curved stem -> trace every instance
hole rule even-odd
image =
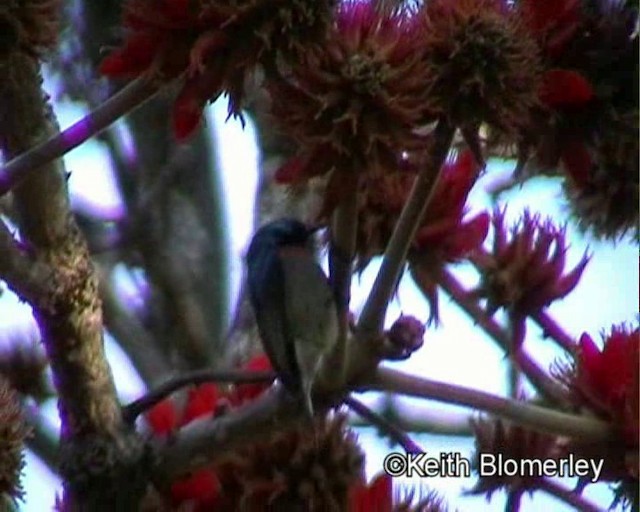
[[[357,327],[363,337],[374,337],[382,331],[387,307],[395,289],[410,245],[418,226],[429,203],[433,198],[433,194],[441,173],[441,169],[449,151],[456,128],[442,118],[434,130],[432,144],[429,150],[428,159],[415,181],[408,200],[401,214],[384,254],[383,260],[372,289],[363,308]]]
[[[212,370],[206,370],[197,370],[183,374],[159,386],[142,397],[132,402],[123,408],[123,416],[128,423],[133,423],[138,416],[158,403],[177,390],[190,385],[199,384],[209,382],[244,383],[259,383],[275,380],[275,373],[270,371],[250,372],[243,370],[228,370],[224,371]]]
[[[573,437],[585,441],[602,441],[611,437],[611,426],[599,420],[559,412],[520,401],[503,398],[477,390],[405,374],[389,368],[379,367],[371,382],[364,383],[365,388],[374,390],[394,392],[410,396],[421,397],[474,408],[512,421],[537,431],[558,435]]]
[[[399,445],[408,453],[422,453],[424,450],[412,440],[410,436],[389,420],[373,411],[361,402],[352,397],[346,397],[344,403],[355,412],[370,423],[378,428],[381,432],[387,436],[393,441]]]
[[[10,161],[0,168],[0,196],[5,194],[28,176],[56,158],[60,157],[100,132],[122,116],[140,105],[156,93],[159,88],[145,79],[141,78],[133,81],[97,108],[68,128],[28,150]]]

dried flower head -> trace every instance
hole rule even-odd
[[[259,64],[271,71],[281,60],[296,60],[301,48],[323,38],[330,21],[334,0],[296,0],[284,3],[276,0],[249,0],[242,2],[230,0],[130,0],[125,6],[123,24],[130,32],[123,46],[113,51],[101,64],[101,73],[112,77],[145,75],[164,82],[185,74],[186,79],[174,104],[173,123],[176,136],[181,140],[190,135],[200,122],[202,108],[225,91],[229,96],[229,114],[239,115],[242,107],[245,81]]]
[[[275,433],[270,439],[244,447],[216,465],[214,469],[221,485],[221,494],[219,504],[222,510],[264,510],[264,504],[269,503],[272,510],[306,510],[311,511],[346,510],[350,487],[362,477],[364,456],[357,444],[355,437],[347,427],[345,418],[340,416],[331,419],[321,418],[315,420],[313,426],[297,426],[287,431]]]
[[[275,123],[299,144],[299,152],[295,160],[296,172],[291,172],[291,165],[286,165],[287,172],[278,172],[277,177],[287,173],[291,183],[306,181],[311,177],[331,174],[324,205],[329,211],[346,190],[356,186],[356,175],[362,173],[377,173],[395,170],[400,150],[412,147],[423,140],[415,132],[423,117],[425,81],[420,55],[419,27],[406,9],[379,12],[372,1],[348,0],[338,6],[333,27],[323,45],[305,52],[301,64],[292,68],[291,73],[269,84],[273,102],[272,111]]]
[[[540,70],[537,46],[523,24],[518,12],[503,0],[432,0],[424,3],[420,13],[425,23],[424,38],[425,57],[429,74],[428,105],[433,114],[448,116],[452,123],[459,126],[476,127],[485,122],[502,131],[511,132],[528,122],[530,108],[536,104]]]
[[[5,343],[4,348],[0,349],[0,375],[8,380],[14,390],[23,395],[28,396],[39,402],[52,396],[52,390],[46,374],[48,362],[40,346],[34,343],[28,344],[16,340]]]
[[[542,222],[539,215],[532,215],[529,211],[525,211],[519,222],[512,227],[510,238],[504,223],[505,211],[495,210],[493,217],[494,234],[493,249],[490,254],[479,256],[476,262],[480,269],[482,276],[481,284],[474,294],[488,299],[488,310],[492,315],[500,306],[506,309],[516,330],[515,345],[518,346],[524,340],[524,324],[526,315],[533,315],[556,300],[564,297],[575,288],[589,260],[586,253],[574,269],[565,274],[565,260],[567,248],[565,237],[565,228],[557,228],[550,219]]]
[[[448,509],[445,500],[436,492],[418,485],[407,489],[401,489],[397,492],[394,500],[396,503],[392,512],[446,512]]]
[[[29,433],[29,429],[25,423],[22,414],[18,396],[11,388],[9,382],[0,376],[0,507],[4,499],[14,500],[22,498],[23,492],[20,481],[20,477],[24,464],[23,456],[24,442]]]
[[[559,438],[526,429],[522,426],[498,419],[481,418],[473,422],[476,449],[472,463],[475,470],[478,471],[482,462],[480,457],[492,457],[497,462],[498,456],[505,460],[521,461],[527,459],[540,461],[557,459],[565,452]],[[494,492],[503,488],[511,492],[521,494],[529,490],[535,489],[537,481],[542,477],[532,473],[528,475],[520,470],[513,475],[501,471],[491,476],[486,475],[480,476],[476,484],[468,493],[473,494],[485,494],[489,500]]]
[[[568,177],[564,184],[564,189],[569,201],[572,214],[581,229],[592,233],[598,237],[616,240],[631,232],[635,241],[639,240],[640,215],[639,211],[640,195],[639,179],[640,171],[638,155],[639,146],[638,110],[618,120],[612,119],[606,128],[597,134],[591,151],[583,146],[575,147],[571,154],[566,153],[563,159],[564,167]]]
[[[60,25],[60,17],[62,4],[60,0],[6,0],[0,7],[0,61],[15,51],[23,52],[33,57],[39,57],[56,46]]]

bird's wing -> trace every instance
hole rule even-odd
[[[290,389],[300,389],[300,374],[295,353],[294,341],[289,332],[287,325],[285,296],[284,273],[282,263],[276,251],[265,251],[260,254],[260,260],[249,269],[249,289],[263,346],[274,368],[278,374],[284,386]]]
[[[288,333],[295,341],[296,358],[301,368],[302,375],[313,378],[322,357],[332,349],[337,339],[338,327],[337,314],[332,292],[327,277],[307,249],[281,249],[280,254],[284,269],[285,299]]]

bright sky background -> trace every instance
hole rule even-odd
[[[549,311],[571,334],[578,336],[585,330],[598,340],[600,330],[614,323],[635,321],[638,313],[638,255],[636,247],[623,242],[616,246],[585,240],[570,225],[568,229],[571,246],[568,257],[568,269],[578,262],[587,246],[594,255],[576,291],[563,301],[552,305]],[[452,304],[444,293],[440,295],[442,328],[427,331],[423,348],[401,365],[404,370],[435,379],[478,388],[501,395],[506,393],[506,375],[502,352]],[[242,272],[242,257],[252,229],[253,194],[255,189],[257,153],[250,122],[243,133],[239,124],[231,121],[225,125],[226,105],[225,101],[214,104],[208,121],[214,123],[219,137],[219,156],[222,162],[228,207],[231,211],[227,218],[234,220],[231,235],[233,251],[232,275],[234,290],[239,286]],[[69,182],[74,202],[80,206],[94,207],[99,205],[108,211],[118,212],[119,205],[105,150],[93,139],[68,154],[64,159],[71,174]],[[520,190],[505,195],[503,199],[509,202],[508,219],[515,220],[526,206],[562,222],[566,215],[557,180],[535,179]],[[20,510],[38,512],[51,510],[59,484],[35,456],[28,454],[24,481],[26,499]],[[460,497],[460,490],[471,488],[475,479],[449,479],[428,479],[420,484],[432,486],[446,496],[451,509],[500,511],[504,509],[504,495],[497,492],[489,504],[482,498]],[[21,303],[9,292],[0,299],[0,344],[9,331],[18,329],[37,338],[29,307]],[[127,402],[143,392],[142,384],[115,344],[107,336],[107,350],[121,398]],[[404,278],[398,297],[389,308],[388,325],[402,312],[424,319],[428,318],[428,308],[409,278]],[[416,439],[431,454],[454,451],[470,457],[473,449],[473,440],[425,435]],[[360,429],[360,437],[367,454],[367,471],[370,476],[381,470],[383,457],[391,449],[369,429]],[[541,340],[539,329],[529,325],[528,350],[544,366],[552,363],[560,353],[552,342]],[[466,416],[468,410],[434,402],[402,399],[406,414],[419,414],[420,409],[454,417]],[[377,262],[373,262],[360,278],[355,278],[352,296],[352,310],[359,311],[377,271]],[[523,511],[572,510],[537,492],[533,500],[525,497]],[[59,103],[56,110],[63,128],[74,122],[85,113],[78,105]],[[482,180],[473,191],[470,201],[472,212],[491,207],[485,188],[487,180]],[[589,486],[585,494],[597,500],[606,508],[611,495],[600,486]],[[472,269],[461,266],[457,272],[467,286],[474,285],[476,277]],[[55,403],[51,402],[43,408],[52,426],[57,424]],[[508,173],[508,165],[494,162],[492,171]],[[372,392],[364,398],[372,403],[380,398]]]

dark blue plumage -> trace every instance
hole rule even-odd
[[[285,387],[295,393],[303,392],[308,410],[312,412],[310,397],[312,384],[324,358],[332,349],[337,337],[337,315],[329,283],[324,273],[315,260],[312,245],[312,237],[315,230],[294,219],[280,219],[261,227],[253,237],[247,253],[248,283],[250,298],[253,307],[264,348]]]

